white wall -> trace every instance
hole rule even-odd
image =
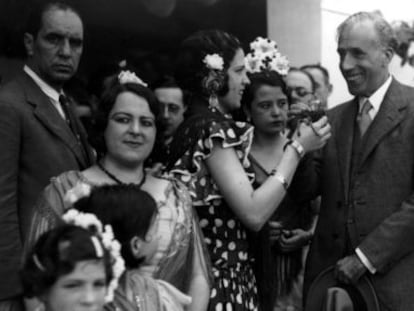
[[[321,0],[267,0],[268,37],[274,40],[278,43],[280,51],[287,56],[292,66],[299,66],[309,63],[316,63],[320,61],[321,49],[321,17],[320,4]]]

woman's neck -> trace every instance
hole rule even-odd
[[[283,143],[284,144],[286,139],[284,138],[280,132],[279,133],[269,134],[262,133],[255,130],[254,132],[254,136],[252,144],[252,148],[258,149],[261,150],[274,150],[281,146],[283,147]]]
[[[283,155],[283,147],[287,139],[280,133],[269,135],[255,131],[251,149],[250,153],[263,167],[270,171],[272,169],[278,164],[280,160]]]
[[[130,183],[139,184],[144,177],[144,173],[143,162],[136,165],[132,166],[121,165],[108,156],[105,156],[100,163],[104,168],[118,179],[124,183]]]

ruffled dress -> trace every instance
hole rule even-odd
[[[253,128],[244,122],[237,122],[217,111],[211,111],[205,110],[192,116],[180,127],[171,146],[171,157],[170,173],[188,187],[194,207],[199,217],[201,227],[210,257],[212,263],[213,281],[210,299],[209,310],[232,310],[236,311],[249,310],[258,310],[258,305],[256,281],[252,267],[252,258],[249,251],[248,234],[247,229],[238,219],[221,194],[206,165],[205,161],[212,152],[213,142],[220,143],[223,148],[234,148],[238,157],[252,183],[254,176],[247,156],[252,142]]]

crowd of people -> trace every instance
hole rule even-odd
[[[222,30],[202,30],[190,35],[179,45],[174,72],[149,85],[130,69],[117,68],[98,81],[100,93],[95,99],[91,127],[85,130],[76,113],[75,102],[65,90],[65,85],[76,73],[83,49],[83,23],[77,9],[61,0],[52,0],[33,8],[24,37],[27,59],[21,73],[12,81],[0,87],[0,269],[0,310],[38,310],[55,311],[78,310],[195,310],[228,311],[413,310],[414,297],[410,294],[414,256],[411,240],[414,234],[414,89],[401,84],[390,75],[388,66],[394,54],[395,40],[391,26],[377,13],[362,12],[349,16],[338,28],[339,66],[354,99],[328,110],[328,98],[332,90],[327,70],[317,63],[292,68],[272,40],[259,37],[251,43],[246,55],[239,38]]]

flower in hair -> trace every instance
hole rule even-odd
[[[246,64],[246,68],[249,73],[256,73],[270,71],[274,71],[283,76],[286,75],[289,69],[289,62],[287,58],[278,51],[276,42],[272,40],[258,37],[250,44],[251,52],[246,55],[245,60]]]
[[[138,77],[135,73],[128,70],[124,71],[121,71],[118,76],[118,80],[120,84],[131,83],[133,83],[141,85],[145,87],[146,87],[149,85],[146,83]]]
[[[75,225],[91,231],[101,239],[103,247],[108,251],[111,257],[113,277],[108,286],[107,294],[105,298],[107,302],[113,301],[114,292],[117,288],[119,279],[125,269],[125,263],[121,255],[121,244],[115,239],[112,228],[109,224],[104,226],[94,214],[80,212],[74,209],[70,209],[63,215],[63,219],[66,223]]]
[[[222,57],[219,54],[215,53],[213,54],[208,54],[204,57],[203,61],[206,65],[208,69],[215,70],[223,70],[224,66],[224,61]]]

